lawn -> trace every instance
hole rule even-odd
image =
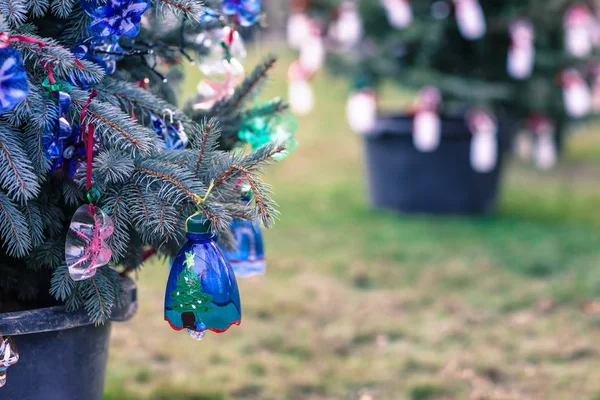
[[[133,321],[114,325],[105,398],[114,400],[287,399],[600,399],[600,299],[600,259],[600,137],[592,127],[582,127],[571,140],[564,160],[554,171],[543,173],[516,161],[507,170],[500,209],[495,215],[481,218],[402,216],[368,209],[362,170],[361,138],[350,133],[345,122],[346,83],[323,74],[315,80],[317,106],[313,115],[301,119],[300,146],[288,160],[269,169],[264,178],[273,184],[283,217],[267,235],[268,275],[239,281],[244,309],[244,323],[221,335],[210,334],[200,343],[170,329],[162,317],[164,287],[168,272],[167,265],[153,259],[139,275],[139,313]],[[265,91],[266,98],[286,93],[286,69],[291,59],[289,53],[279,65]],[[389,86],[383,93],[386,108],[406,102],[406,97]],[[192,92],[200,74],[191,67],[192,76],[185,94]],[[266,54],[265,45],[254,52]]]

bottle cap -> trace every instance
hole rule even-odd
[[[194,234],[208,234],[212,233],[211,223],[202,215],[195,215],[191,217],[186,221],[186,232]]]

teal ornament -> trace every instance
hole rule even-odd
[[[273,158],[279,160],[284,159],[297,147],[298,143],[295,136],[299,126],[297,118],[290,113],[285,112],[272,115],[264,116],[251,116],[243,118],[238,134],[239,139],[247,143],[255,150],[269,144],[282,144],[286,146],[285,150],[275,155]]]

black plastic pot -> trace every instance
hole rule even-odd
[[[407,213],[446,214],[479,214],[493,211],[497,204],[498,190],[504,158],[502,149],[508,137],[505,126],[500,126],[498,137],[500,141],[497,167],[489,173],[478,173],[470,166],[470,143],[472,136],[463,118],[442,119],[442,135],[439,147],[431,153],[420,152],[412,145],[413,119],[405,116],[383,116],[378,118],[375,129],[365,137],[365,145],[368,182],[371,203],[375,208],[392,209]]]
[[[83,310],[73,313],[67,313],[62,305],[61,306],[18,312],[0,314],[0,330],[4,336],[13,336],[19,353],[19,361],[7,370],[7,383],[0,391],[0,400],[99,400],[103,398],[103,392],[111,326],[110,322],[97,327],[90,323],[89,319]],[[123,304],[113,311],[111,321],[127,321],[135,315],[137,308],[136,286],[130,278],[123,278],[125,294]]]

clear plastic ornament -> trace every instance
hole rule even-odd
[[[565,46],[570,55],[580,58],[584,58],[590,55],[593,50],[593,26],[594,22],[591,11],[585,4],[576,4],[568,9],[564,17]]]
[[[403,29],[409,26],[412,22],[413,16],[411,7],[408,0],[382,0],[382,4],[386,11],[388,21],[393,28],[399,29]]]
[[[510,29],[511,44],[509,50],[507,61],[507,70],[510,76],[516,79],[525,79],[531,76],[535,62],[535,45],[534,47],[535,34],[533,24],[527,19],[519,19],[511,24]]]
[[[241,62],[246,59],[247,53],[244,42],[239,32],[235,31],[230,27],[225,27],[204,32],[198,35],[196,39],[196,43],[201,45],[207,49],[209,53],[203,54],[199,57],[199,69],[207,76],[234,74],[245,71]]]
[[[304,40],[309,37],[310,33],[310,27],[311,23],[309,18],[306,14],[298,12],[293,12],[288,19],[286,32],[287,36],[288,45],[293,49],[300,49]]]
[[[83,205],[77,209],[71,221],[65,244],[65,259],[71,276],[73,280],[78,281],[88,279],[95,275],[97,268],[101,267],[109,263],[112,253],[110,246],[106,242],[112,234],[114,228],[112,219],[98,207],[90,205]]]
[[[312,33],[309,37],[304,40],[300,49],[300,53],[299,62],[304,70],[310,73],[314,73],[318,71],[322,68],[326,55],[324,43],[319,33]]]
[[[592,106],[592,95],[587,83],[579,71],[575,69],[570,69],[562,73],[563,94],[563,98],[566,111],[568,115],[574,118],[581,118],[590,113]]]
[[[11,337],[3,338],[0,333],[0,388],[6,384],[7,374],[7,369],[18,362],[19,356],[16,345]]]
[[[332,23],[328,32],[330,37],[336,42],[346,47],[351,47],[359,43],[363,35],[363,22],[354,3],[350,1],[346,1],[339,6],[339,11],[338,18]]]
[[[496,119],[490,114],[482,110],[471,110],[467,118],[468,125],[473,135],[470,144],[470,162],[474,171],[481,173],[488,173],[494,170],[496,166],[498,158],[498,150],[497,133],[498,127]]]
[[[372,131],[375,125],[377,116],[377,102],[375,90],[370,89],[366,89],[354,92],[350,96],[347,103],[347,120],[352,130],[356,133],[364,134]]]
[[[456,18],[459,30],[463,37],[468,40],[476,40],[481,38],[485,35],[487,28],[484,13],[478,0],[454,0],[456,11]]]

